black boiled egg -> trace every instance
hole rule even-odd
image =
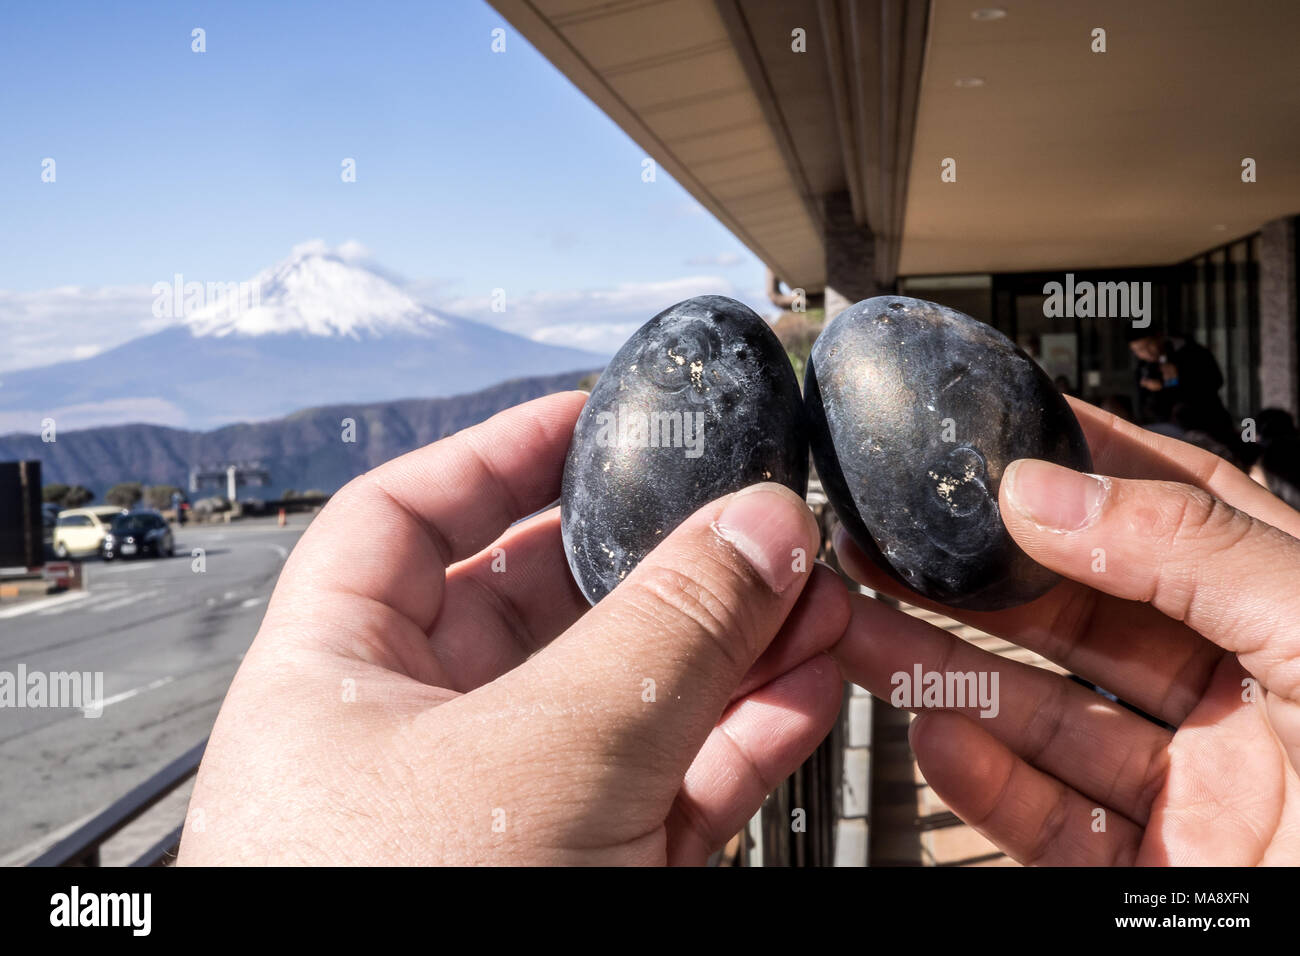
[[[809,473],[805,414],[795,375],[784,349],[766,322],[746,306],[727,297],[708,295],[685,300],[654,317],[629,338],[600,376],[577,422],[565,464],[561,496],[562,536],[570,568],[582,592],[594,604],[611,591],[678,525],[706,503],[760,481],[780,482],[804,496]]]
[[[835,318],[815,341],[805,375],[805,394],[814,462],[835,511],[859,548],[887,573],[925,597],[953,607],[984,611],[1020,605],[1044,594],[1058,576],[1032,561],[1007,533],[999,513],[998,489],[1005,467],[1018,458],[1038,458],[1086,472],[1092,468],[1088,446],[1071,409],[1041,368],[1010,340],[987,324],[936,303],[898,296],[881,296],[856,303]]]

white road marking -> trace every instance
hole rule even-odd
[[[133,563],[131,564],[123,564],[111,567],[98,568],[94,571],[93,576],[98,577],[103,574],[110,574],[136,571],[148,568],[151,564],[143,563]]]
[[[168,676],[154,681],[144,686],[123,692],[103,700],[101,706],[105,708],[151,690],[161,687],[175,680],[175,676]]]
[[[86,600],[66,604],[38,612],[38,616],[55,616],[71,611],[83,611],[103,602],[119,598],[127,591],[123,585],[100,592],[82,592],[87,595]]]
[[[279,554],[281,560],[287,559],[288,553],[287,549],[280,545],[268,545]]]
[[[123,598],[93,607],[93,613],[101,613],[113,610],[143,601],[162,592],[158,590],[151,590],[129,595]]]
[[[249,608],[263,603],[266,599],[265,597],[254,597],[244,600],[239,606],[242,608]]]
[[[18,606],[0,611],[0,619],[12,618],[54,607],[79,601],[89,597],[89,591],[74,591],[63,594],[27,602]]]

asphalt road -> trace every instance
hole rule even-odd
[[[22,862],[74,823],[98,811],[208,735],[225,692],[258,627],[283,562],[305,528],[305,516],[281,530],[273,520],[177,529],[175,558],[85,563],[87,589],[16,605],[0,605],[0,670],[16,674],[21,663],[31,672],[103,672],[103,715],[91,719],[75,708],[0,708],[0,862]],[[193,548],[204,548],[205,572],[193,571]]]

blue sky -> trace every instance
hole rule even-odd
[[[660,292],[723,291],[761,307],[761,264],[661,170],[655,183],[641,182],[642,151],[481,0],[354,3],[65,3],[5,4],[0,19],[0,323],[13,348],[0,358],[0,370],[89,354],[155,328],[148,311],[135,313],[139,291],[178,272],[207,282],[246,279],[305,241],[360,242],[385,269],[406,277],[431,303],[533,335],[570,323],[608,323],[617,330],[673,302]],[[498,286],[521,306],[512,316],[494,318],[485,302]],[[343,158],[356,159],[357,182],[340,181]],[[491,30],[506,28],[506,52],[491,52]],[[206,53],[191,52],[191,30],[206,30]],[[56,183],[40,182],[45,157],[56,160]],[[612,333],[590,341],[611,348]]]

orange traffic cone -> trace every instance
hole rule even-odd
[[[286,527],[286,512],[284,508],[280,508],[278,514],[278,526],[282,527]]]

